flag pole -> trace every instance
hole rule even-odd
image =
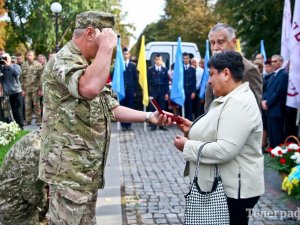
[[[122,130],[120,129],[121,125],[119,121],[117,121],[117,131],[118,131]],[[119,100],[119,96],[117,94],[117,101],[120,102]]]
[[[147,122],[144,122],[144,131],[147,132]],[[146,111],[146,106],[143,106],[143,109],[145,113]]]

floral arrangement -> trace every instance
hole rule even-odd
[[[300,197],[300,165],[294,167],[289,175],[290,176],[285,177],[285,178],[282,184],[282,190],[283,190],[287,191],[288,195],[292,195],[298,199],[299,201]]]
[[[4,146],[8,144],[15,139],[16,134],[21,130],[16,122],[12,122],[8,124],[9,123],[1,122],[0,120],[0,147]]]
[[[269,165],[275,170],[276,170],[282,173],[288,174],[291,172],[292,168],[300,164],[300,144],[298,140],[295,136],[289,136],[283,144],[272,149],[270,149],[266,150],[270,153],[272,159]],[[286,141],[292,138],[296,139],[298,144],[292,143],[286,143],[288,142]]]

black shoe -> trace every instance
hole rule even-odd
[[[156,125],[155,128],[153,125],[150,130],[153,131],[157,130],[156,129]]]
[[[161,130],[167,131],[169,129],[165,128],[167,127],[161,126],[158,128]]]
[[[126,127],[122,127],[122,131],[126,131],[128,129]]]

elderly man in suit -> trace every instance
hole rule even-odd
[[[235,30],[230,26],[226,24],[218,23],[210,31],[208,36],[210,43],[212,54],[216,54],[228,50],[235,50],[236,42]],[[243,57],[244,70],[242,82],[249,82],[250,89],[254,94],[257,102],[260,108],[262,96],[262,77],[257,69],[251,62],[244,58]],[[209,107],[209,106],[214,99],[212,88],[207,83],[206,87],[205,100],[205,112]]]
[[[267,111],[267,121],[268,127],[269,141],[270,147],[273,148],[284,142],[284,120],[286,100],[287,93],[288,79],[288,75],[283,67],[283,57],[279,55],[273,55],[271,61],[274,72],[268,80],[268,81],[261,105],[263,110]]]

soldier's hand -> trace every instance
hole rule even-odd
[[[156,111],[150,116],[149,120],[151,124],[155,124],[159,126],[166,126],[164,125],[168,126],[172,125],[172,121],[170,117],[169,119],[168,116],[166,115],[170,113],[164,112],[164,114],[160,114],[158,113],[160,112]]]
[[[96,40],[99,46],[99,48],[101,47],[105,47],[111,49],[115,48],[117,43],[117,35],[113,29],[111,28],[105,28],[100,32],[101,31],[97,28],[95,29],[96,35]]]
[[[22,96],[25,97],[26,96],[26,92],[24,91],[22,91]]]

